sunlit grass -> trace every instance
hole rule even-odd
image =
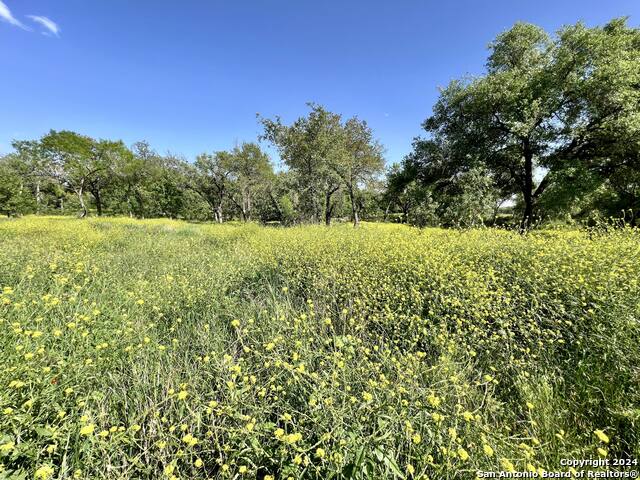
[[[525,235],[495,230],[449,231],[367,223],[357,230],[348,226],[278,229],[246,225],[196,225],[164,220],[94,219],[31,218],[0,222],[0,340],[3,362],[0,372],[0,462],[6,473],[41,478],[374,478],[473,478],[475,470],[559,469],[559,459],[640,455],[639,337],[640,236],[629,229],[599,236],[576,231],[547,231]]]

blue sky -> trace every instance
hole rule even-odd
[[[0,0],[0,153],[9,152],[11,139],[36,138],[52,129],[69,129],[99,138],[123,139],[127,144],[144,139],[162,153],[169,151],[192,159],[197,153],[230,148],[237,142],[254,140],[260,131],[255,117],[258,112],[267,117],[279,115],[287,122],[306,112],[305,102],[314,101],[348,117],[356,114],[368,122],[387,149],[387,162],[399,161],[411,149],[411,139],[421,133],[420,125],[430,112],[440,87],[461,75],[482,73],[488,42],[517,21],[533,22],[553,32],[560,26],[581,20],[590,25],[602,24],[614,16],[630,16],[631,25],[640,25],[640,0],[461,0],[457,1],[399,0],[228,0],[224,1],[102,0]]]

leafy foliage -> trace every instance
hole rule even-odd
[[[519,23],[497,37],[490,47],[486,74],[480,77],[453,81],[443,90],[431,116],[423,123],[429,138],[416,140],[413,153],[405,160],[421,183],[437,187],[474,168],[484,168],[497,193],[504,198],[517,194],[522,204],[522,228],[528,228],[533,219],[553,210],[540,211],[540,207],[553,203],[542,198],[553,183],[556,199],[560,189],[564,189],[565,212],[576,209],[587,187],[592,192],[602,186],[611,191],[630,210],[637,212],[637,175],[640,169],[640,30],[626,26],[625,20],[617,19],[602,27],[589,28],[580,23],[562,28],[554,39],[534,25]],[[572,188],[567,184],[576,174],[582,180],[571,195],[567,190]]]

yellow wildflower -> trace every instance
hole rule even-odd
[[[84,426],[80,429],[80,434],[86,436],[90,435],[94,432],[95,428],[95,425],[93,424],[89,424]]]
[[[601,442],[606,443],[604,444],[609,443],[610,439],[609,438],[604,432],[603,430],[598,429],[594,431],[594,433],[598,438]]]
[[[43,465],[36,470],[34,474],[34,478],[38,480],[44,480],[48,479],[52,477],[54,473],[54,470],[52,466],[48,465]]]

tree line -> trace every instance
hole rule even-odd
[[[38,140],[14,140],[12,153],[0,158],[0,211],[8,215],[73,212],[146,217],[165,217],[222,222],[231,219],[289,224],[304,222],[330,224],[333,218],[349,218],[356,226],[362,217],[426,225],[464,226],[507,223],[526,229],[545,220],[587,221],[601,217],[622,216],[634,226],[640,218],[640,29],[628,26],[626,19],[615,19],[603,26],[588,27],[581,23],[564,27],[552,36],[533,24],[518,23],[491,42],[484,74],[455,80],[442,89],[431,115],[423,122],[424,135],[415,139],[411,153],[385,170],[384,150],[365,121],[355,117],[347,119],[316,104],[309,104],[309,113],[286,125],[281,118],[257,117],[263,131],[256,142],[243,143],[230,150],[200,154],[193,163],[177,156],[157,154],[145,141],[128,147],[122,141],[98,140],[70,131],[51,131]],[[282,162],[277,169],[261,145],[265,142],[275,147]]]
[[[145,142],[137,142],[129,148],[121,141],[99,140],[71,131],[51,131],[37,140],[17,140],[13,142],[14,152],[0,159],[0,208],[6,215],[77,212],[81,218],[94,211],[96,215],[126,215],[139,218],[164,217],[222,222],[227,219],[254,220],[287,224],[324,221],[328,225],[334,217],[349,217],[357,226],[363,213],[375,215],[378,194],[382,189],[379,177],[384,167],[383,150],[367,123],[355,117],[346,120],[316,104],[309,104],[310,112],[288,126],[279,119],[258,118],[265,131],[259,140],[268,141],[278,149],[284,168],[276,170],[270,158],[258,142],[245,142],[230,150],[199,154],[193,163],[174,155],[160,155]]]

